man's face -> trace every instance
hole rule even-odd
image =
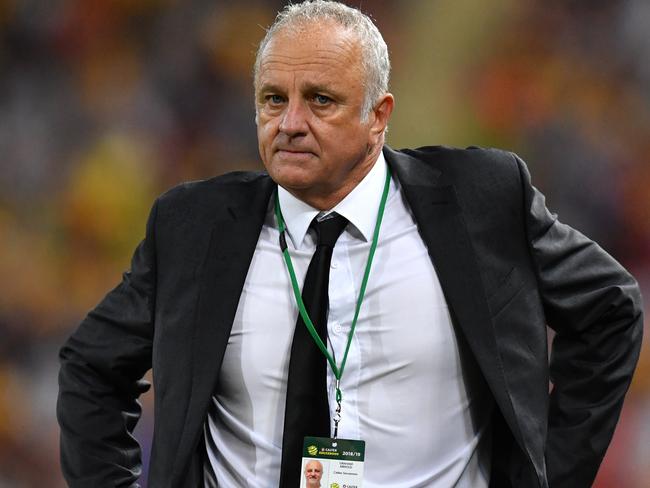
[[[260,155],[269,174],[278,183],[299,198],[318,208],[330,208],[348,194],[370,169],[383,143],[383,132],[392,108],[392,96],[386,95],[389,100],[376,109],[363,122],[361,112],[364,99],[364,74],[357,37],[333,23],[312,23],[297,31],[280,30],[271,40],[262,53],[256,87],[257,130]]]
[[[316,487],[320,486],[320,482],[322,475],[323,468],[321,463],[317,461],[309,461],[305,467],[305,474],[307,485],[307,487]]]

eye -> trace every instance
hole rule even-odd
[[[266,96],[266,101],[272,105],[277,105],[282,104],[284,100],[282,96],[275,94],[270,95]]]
[[[321,105],[325,105],[331,102],[332,100],[328,97],[324,95],[320,94],[316,94],[314,97],[314,100],[317,104]]]

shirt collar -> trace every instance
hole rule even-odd
[[[278,186],[278,194],[283,217],[287,228],[287,232],[295,248],[300,250],[312,219],[320,214],[325,215],[335,212],[347,218],[358,232],[358,237],[366,241],[371,240],[373,234],[377,216],[377,212],[381,198],[387,170],[386,163],[383,152],[380,152],[379,157],[369,172],[349,194],[330,211],[322,212],[312,207],[294,196],[282,187]]]

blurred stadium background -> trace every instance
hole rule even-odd
[[[57,349],[85,314],[118,281],[143,233],[147,211],[156,195],[182,181],[207,177],[234,169],[258,169],[250,70],[256,46],[283,1],[153,0],[0,0],[0,487],[65,487],[58,469],[58,428],[55,420]],[[498,146],[518,152],[529,163],[533,178],[561,219],[596,239],[633,272],[650,298],[650,4],[645,0],[353,0],[375,18],[389,45],[393,64],[392,91],[398,99],[388,140],[395,147],[441,144]],[[650,487],[650,352],[646,346],[617,431],[595,487]],[[151,431],[152,394],[144,395],[145,415],[138,428],[146,462]]]

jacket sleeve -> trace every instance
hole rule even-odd
[[[543,195],[530,184],[530,177],[524,163],[516,158],[524,186],[528,239],[548,325],[555,331],[550,360],[551,389],[546,448],[546,465],[550,488],[578,488],[591,486],[615,429],[640,351],[643,326],[641,295],[636,281],[619,263],[595,243],[574,229],[561,223],[546,208]]]
[[[134,253],[130,270],[123,275],[122,282],[103,299],[95,309],[91,311],[60,350],[59,393],[57,407],[57,415],[61,430],[60,444],[62,471],[69,485],[74,488],[119,487],[138,487],[137,480],[141,472],[141,457],[139,444],[131,434],[142,412],[137,397],[149,388],[149,384],[141,378],[151,367],[156,270],[155,235],[156,205],[154,205],[147,224],[146,236]]]

